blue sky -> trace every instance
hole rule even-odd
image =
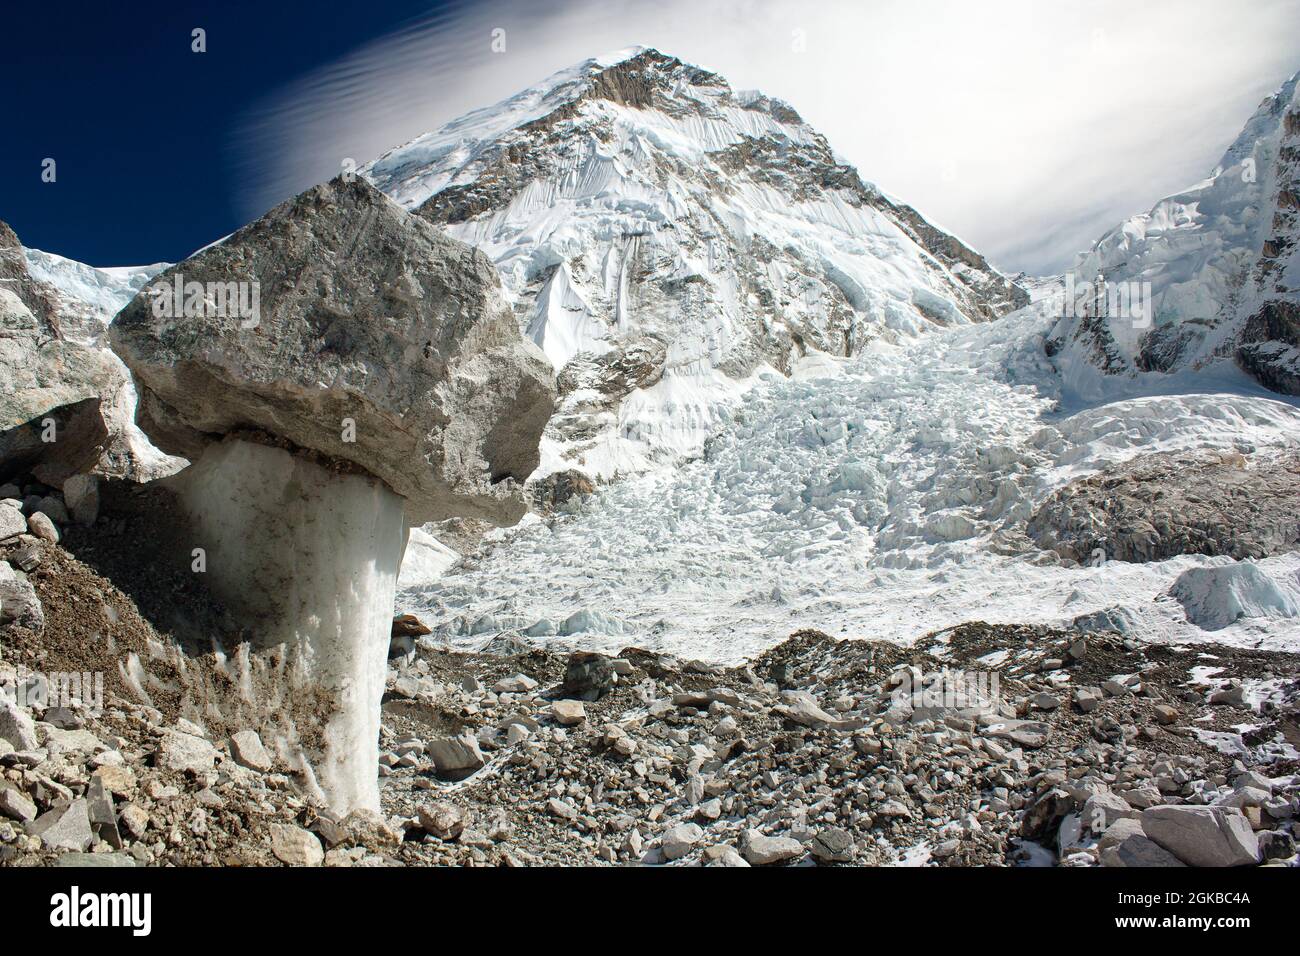
[[[389,0],[367,4],[294,0],[75,2],[56,7],[13,3],[5,14],[4,144],[0,154],[0,213],[26,244],[102,266],[174,261],[236,229],[283,199],[337,173],[344,157],[362,163],[475,107],[491,104],[587,57],[643,43],[719,72],[739,88],[756,88],[791,102],[863,176],[966,240],[1006,271],[1058,272],[1107,228],[1204,177],[1262,99],[1300,67],[1300,0],[1143,0],[605,0]],[[505,55],[489,51],[489,35],[500,27],[509,37]],[[191,53],[191,29],[207,29],[207,53]],[[57,183],[41,183],[41,161],[57,160]]]
[[[3,89],[4,148],[0,150],[0,218],[11,224],[24,244],[102,266],[176,260],[242,225],[232,144],[242,118],[264,94],[334,60],[431,6],[416,0],[390,0],[358,7],[319,0],[225,0],[209,3],[144,0],[72,3],[6,3],[1,49],[5,66]],[[206,29],[207,53],[191,52],[191,30]],[[56,182],[41,182],[43,159],[55,158]]]

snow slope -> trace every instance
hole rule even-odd
[[[785,104],[753,92],[735,92],[722,77],[651,50],[639,48],[584,62],[492,108],[477,111],[383,155],[360,171],[387,194],[491,255],[512,294],[521,329],[543,349],[558,369],[565,403],[549,430],[542,473],[572,466],[603,478],[693,456],[756,374],[771,369],[787,372],[810,348],[842,356],[857,353],[875,341],[900,341],[929,327],[987,320],[1025,302],[1024,294],[973,251],[883,194],[836,160],[824,139]]]
[[[1234,388],[1247,388],[1252,379],[1275,391],[1300,395],[1300,77],[1299,73],[1263,102],[1207,179],[1156,204],[1149,212],[1130,218],[1102,236],[1074,267],[1075,288],[1100,276],[1110,285],[1149,284],[1150,316],[1121,315],[1109,305],[1092,307],[1090,315],[1068,315],[1064,301],[1059,303],[1061,319],[1048,339],[1070,391],[1084,402],[1113,397],[1117,388],[1131,393],[1184,390],[1189,371]]]
[[[52,286],[59,295],[61,326],[66,336],[85,344],[97,339],[115,315],[155,276],[168,267],[167,262],[145,266],[98,268],[37,249],[25,248],[24,252],[29,272],[34,279]]]

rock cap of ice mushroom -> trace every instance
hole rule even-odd
[[[398,206],[358,176],[340,176],[278,206],[240,231],[164,272],[121,311],[110,329],[111,343],[140,383],[139,425],[165,451],[195,459],[206,445],[228,434],[255,431],[364,468],[406,499],[407,520],[416,523],[460,515],[510,525],[528,510],[521,483],[538,465],[540,436],[555,404],[555,374],[543,353],[523,337],[502,293],[498,275],[486,256]]]

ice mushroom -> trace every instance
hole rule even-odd
[[[523,339],[489,259],[397,206],[359,177],[345,176],[313,188],[161,275],[119,314],[110,331],[111,343],[135,376],[140,392],[139,424],[160,447],[193,463],[169,481],[190,521],[196,563],[211,591],[249,627],[258,647],[287,647],[297,729],[313,780],[334,809],[378,808],[377,740],[396,584],[410,525],[464,515],[507,526],[528,510],[521,484],[538,465],[540,435],[555,405],[554,373],[541,351]]]

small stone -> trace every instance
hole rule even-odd
[[[271,824],[270,829],[270,841],[271,851],[277,859],[289,866],[319,866],[324,861],[324,851],[316,835],[298,826],[283,824]]]
[[[86,799],[77,799],[66,805],[55,807],[28,825],[28,834],[39,837],[45,849],[56,850],[86,851],[95,840],[91,827]]]
[[[36,511],[27,518],[28,529],[32,535],[50,544],[58,544],[60,538],[58,530],[53,521],[44,512]]]
[[[263,773],[268,772],[272,769],[273,762],[266,750],[258,734],[252,730],[243,730],[231,736],[230,741],[231,755],[238,764],[252,770]]]
[[[1158,705],[1153,708],[1154,713],[1159,724],[1167,726],[1176,722],[1179,716],[1179,711],[1170,705]]]
[[[1259,846],[1263,860],[1289,859],[1296,855],[1296,847],[1294,839],[1290,834],[1280,831],[1264,831],[1257,834]]]
[[[586,718],[585,706],[581,700],[557,700],[552,703],[551,710],[552,715],[557,722],[563,726],[574,726],[583,722]]]
[[[176,772],[192,772],[199,773],[212,770],[219,752],[210,743],[199,736],[177,730],[169,730],[164,733],[159,742],[155,757],[157,765]]]
[[[560,690],[562,696],[594,702],[609,693],[618,683],[618,677],[614,662],[603,654],[579,651],[570,655],[566,667],[565,678]]]
[[[368,808],[353,809],[340,823],[339,827],[351,842],[369,847],[398,846],[402,843],[402,835],[390,825],[388,821],[376,811]]]
[[[417,811],[419,824],[423,830],[440,840],[447,842],[456,840],[464,831],[468,822],[468,815],[464,809],[448,801],[441,801],[427,806],[420,806]]]
[[[1102,694],[1097,690],[1090,688],[1078,688],[1075,693],[1075,702],[1080,711],[1087,713],[1094,711],[1099,705],[1102,699]]]
[[[483,767],[486,761],[481,751],[477,740],[471,735],[466,734],[456,737],[433,738],[427,742],[427,751],[435,766],[438,778],[448,780],[459,780],[464,779]]]
[[[38,746],[35,725],[30,715],[13,701],[0,694],[0,738],[7,740],[16,751],[34,751]]]
[[[571,804],[566,801],[552,797],[547,800],[547,810],[551,815],[570,822],[577,819],[578,815],[577,809]]]
[[[90,526],[94,524],[98,516],[100,506],[98,477],[93,475],[74,475],[65,480],[62,487],[64,500],[74,519],[79,525]]]
[[[1107,791],[1091,794],[1085,802],[1082,813],[1082,822],[1095,834],[1105,833],[1116,821],[1123,819],[1135,819],[1140,816],[1139,812],[1132,808],[1120,795]]]
[[[147,831],[149,824],[149,816],[142,808],[134,804],[126,804],[119,813],[119,823],[134,839],[141,840]]]
[[[825,863],[850,862],[855,855],[856,847],[851,834],[846,830],[839,828],[832,828],[819,831],[810,843],[810,850],[818,860]]]
[[[28,532],[28,522],[20,510],[5,502],[0,504],[0,541],[4,541]]]
[[[768,865],[787,861],[801,856],[804,851],[803,845],[797,840],[787,837],[773,837],[765,835],[755,829],[748,829],[743,835],[741,845],[741,853],[745,860],[753,865]]]
[[[498,680],[492,689],[494,693],[524,694],[537,688],[539,682],[521,673]]]
[[[660,845],[666,860],[676,860],[690,853],[694,846],[703,839],[704,833],[701,827],[694,823],[683,823],[675,826],[665,831],[662,836]]]
[[[715,821],[721,817],[722,809],[721,798],[713,798],[700,804],[697,808],[696,812],[697,818],[708,821]]]
[[[35,819],[37,815],[37,806],[23,792],[14,787],[0,783],[0,814],[23,823],[29,822]]]
[[[1055,710],[1060,706],[1061,700],[1058,696],[1045,692],[1041,692],[1032,697],[1031,702],[1036,709],[1043,710]]]
[[[722,867],[749,867],[750,865],[740,854],[737,850],[727,844],[716,844],[705,848],[702,852],[703,861],[705,866]]]

